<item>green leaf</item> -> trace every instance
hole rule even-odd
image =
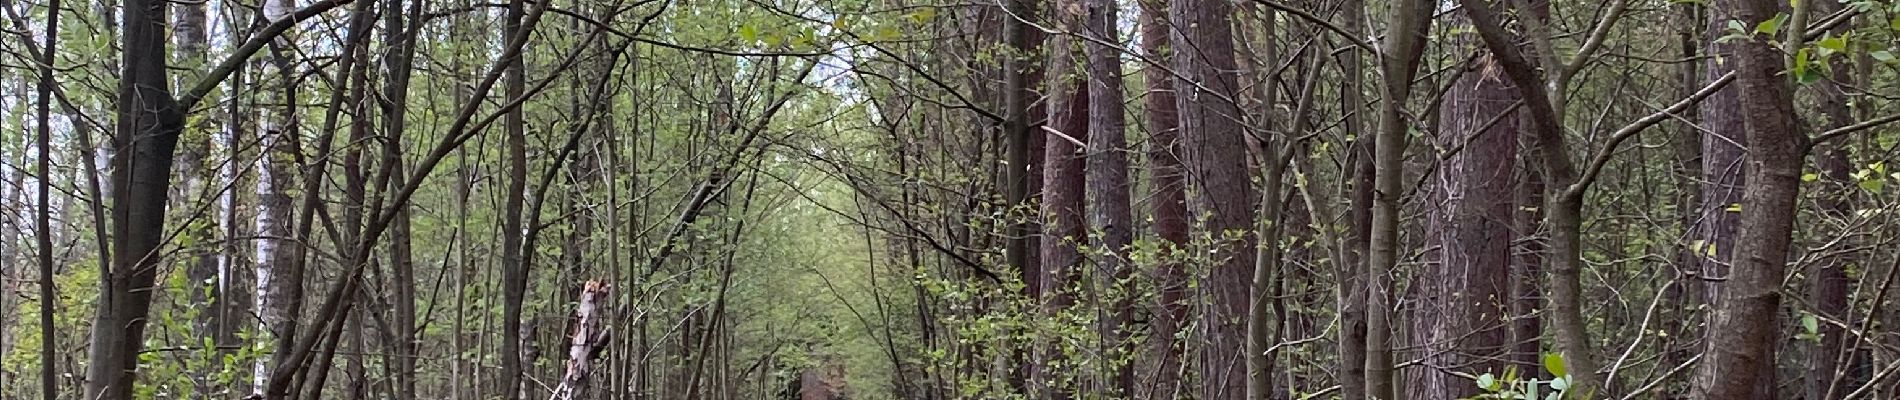
[[[1786,13],[1778,14],[1774,17],[1759,23],[1755,27],[1754,32],[1762,34],[1773,35],[1777,34],[1781,26],[1788,16]]]
[[[1848,43],[1845,37],[1828,37],[1817,42],[1817,45],[1821,48],[1836,51],[1845,51]]]
[[[885,42],[894,41],[900,39],[903,33],[895,27],[886,25],[874,31],[870,38],[870,41],[875,42]]]
[[[1476,382],[1480,389],[1488,391],[1495,391],[1498,382],[1494,374],[1490,373],[1484,373],[1477,378]]]
[[[1795,53],[1792,60],[1793,64],[1791,71],[1797,82],[1803,84],[1811,83],[1820,79],[1819,70],[1811,67],[1812,63],[1811,53],[1809,48],[1802,48]]]
[[[1567,390],[1569,386],[1569,381],[1562,377],[1558,377],[1552,379],[1549,383],[1550,387],[1554,390],[1558,391],[1562,391]]]
[[[1819,326],[1818,323],[1818,318],[1812,314],[1804,314],[1801,318],[1801,324],[1807,333],[1813,334],[1818,333]]]
[[[1881,50],[1877,51],[1874,51],[1869,54],[1875,60],[1885,63],[1891,63],[1896,60],[1896,56],[1891,52],[1887,50]]]
[[[1806,173],[1801,176],[1801,182],[1814,182],[1819,179],[1819,175],[1815,173],[1809,172],[1811,173]]]
[[[1543,365],[1548,372],[1553,376],[1563,377],[1567,375],[1565,360],[1562,355],[1555,353],[1545,353],[1543,360]]]
[[[1861,180],[1857,186],[1864,190],[1875,193],[1881,193],[1884,188],[1884,180],[1878,179]]]
[[[749,44],[758,40],[759,34],[756,27],[749,24],[739,26],[737,33],[740,38]]]
[[[908,17],[918,24],[923,24],[929,22],[935,18],[937,10],[933,7],[924,7],[926,8],[921,8],[909,14]]]

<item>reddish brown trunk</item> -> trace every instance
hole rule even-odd
[[[1220,241],[1219,251],[1211,253],[1217,262],[1200,278],[1200,333],[1201,347],[1197,359],[1202,385],[1200,399],[1226,399],[1243,397],[1247,380],[1244,348],[1246,335],[1245,322],[1248,315],[1250,271],[1254,264],[1253,214],[1255,209],[1247,161],[1247,148],[1239,119],[1242,113],[1234,101],[1240,93],[1229,2],[1213,0],[1181,0],[1170,2],[1175,44],[1191,43],[1195,50],[1172,53],[1175,69],[1180,75],[1176,82],[1177,100],[1184,159],[1195,195],[1189,204],[1193,215],[1204,217],[1204,231]]]
[[[1078,71],[1067,71],[1061,65],[1073,65],[1078,55],[1065,43],[1054,47],[1067,55],[1054,57],[1057,72],[1049,75],[1068,82],[1051,83],[1058,93],[1067,93],[1051,105],[1050,110],[1056,133],[1047,133],[1044,156],[1042,213],[1044,220],[1041,254],[1044,274],[1042,278],[1045,312],[1053,314],[1074,305],[1075,290],[1071,287],[1077,282],[1081,257],[1077,244],[1087,241],[1084,211],[1085,191],[1085,162],[1084,147],[1076,142],[1088,140],[1089,89],[1086,84],[1070,77],[1080,75]],[[1041,377],[1036,379],[1048,387],[1060,399],[1072,383],[1052,382],[1055,378],[1070,375],[1073,371],[1055,365],[1061,358],[1057,352],[1043,356]]]
[[[1415,279],[1419,298],[1413,315],[1414,331],[1429,363],[1476,375],[1488,372],[1502,374],[1509,325],[1499,319],[1509,312],[1508,285],[1516,177],[1513,171],[1517,147],[1517,118],[1503,114],[1518,100],[1515,89],[1501,78],[1475,69],[1464,74],[1443,99],[1438,136],[1440,148],[1465,147],[1444,161],[1436,171],[1434,203],[1426,208],[1438,246],[1437,257]],[[1476,387],[1463,378],[1435,371],[1423,371],[1416,374],[1410,397],[1453,399],[1477,395]],[[1482,68],[1488,59],[1481,58],[1475,68]]]
[[[1124,397],[1134,394],[1133,368],[1121,361],[1125,347],[1122,343],[1131,315],[1132,296],[1123,294],[1116,284],[1129,276],[1132,268],[1124,262],[1134,238],[1131,200],[1128,185],[1122,69],[1119,51],[1111,45],[1120,41],[1116,30],[1117,6],[1115,0],[1088,0],[1085,4],[1087,15],[1084,25],[1091,40],[1086,44],[1089,132],[1086,162],[1086,193],[1091,234],[1098,234],[1091,247],[1095,248],[1093,282],[1089,283],[1096,295],[1095,306],[1106,310],[1106,317],[1098,326],[1101,343],[1096,351],[1109,360],[1100,395]]]
[[[1144,102],[1144,122],[1150,136],[1146,153],[1150,170],[1150,202],[1153,231],[1170,250],[1164,254],[1179,255],[1174,251],[1187,246],[1189,232],[1180,149],[1176,98],[1169,70],[1149,65],[1143,72],[1147,93]],[[1177,339],[1186,325],[1187,312],[1186,297],[1187,276],[1181,263],[1165,262],[1155,270],[1153,279],[1158,294],[1150,336],[1154,366],[1153,392],[1140,398],[1169,399],[1184,395],[1180,387],[1183,354],[1182,343]],[[1167,60],[1170,39],[1166,10],[1160,2],[1142,1],[1139,18],[1142,52],[1151,59]]]

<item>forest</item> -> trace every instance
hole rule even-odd
[[[1900,400],[1900,186],[1900,90],[1900,0],[0,0],[0,399],[903,400],[1245,399]]]

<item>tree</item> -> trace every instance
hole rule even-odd
[[[124,150],[112,152],[112,248],[117,249],[107,270],[101,272],[101,294],[91,332],[85,396],[94,399],[131,399],[138,368],[137,354],[142,350],[144,333],[165,234],[164,226],[172,160],[187,111],[259,48],[294,24],[341,5],[348,0],[333,0],[316,3],[275,19],[176,99],[170,94],[163,29],[167,7],[164,1],[126,0],[120,26],[123,44],[117,110],[119,117],[112,140],[115,148]]]
[[[1183,159],[1193,191],[1189,206],[1190,215],[1201,223],[1202,235],[1217,240],[1223,250],[1213,256],[1220,261],[1195,278],[1203,282],[1193,304],[1200,307],[1198,339],[1205,342],[1196,358],[1202,382],[1200,398],[1229,398],[1245,395],[1245,360],[1230,349],[1242,348],[1246,336],[1244,322],[1251,299],[1248,289],[1249,269],[1253,264],[1255,239],[1252,233],[1254,202],[1247,172],[1244,140],[1237,97],[1240,92],[1230,22],[1231,7],[1222,1],[1178,0],[1170,3],[1169,16],[1175,33],[1170,42],[1174,69],[1178,72],[1175,86]]]
[[[1710,322],[1709,349],[1696,372],[1693,395],[1698,398],[1773,398],[1777,385],[1761,383],[1773,382],[1779,326],[1776,321],[1786,261],[1790,257],[1797,197],[1810,138],[1795,128],[1791,83],[1782,68],[1794,64],[1783,57],[1773,36],[1752,36],[1734,43],[1739,101],[1749,158],[1741,206],[1750,211],[1740,217],[1735,264],[1718,298]],[[1765,21],[1778,15],[1778,4],[1771,1],[1735,0],[1730,11],[1739,21]],[[1804,43],[1805,29],[1787,29],[1785,45],[1792,49]],[[1804,4],[1796,6],[1792,26],[1805,28]]]
[[[1514,166],[1518,144],[1515,108],[1520,99],[1503,77],[1486,73],[1490,60],[1481,56],[1463,71],[1441,100],[1436,146],[1454,153],[1440,157],[1442,163],[1435,171],[1432,205],[1426,206],[1437,257],[1415,278],[1420,304],[1413,312],[1414,335],[1420,336],[1432,363],[1454,367],[1470,374],[1503,373],[1510,335],[1510,324],[1502,322],[1514,317],[1509,284],[1513,237],[1514,195],[1518,180]],[[1477,395],[1477,388],[1450,374],[1424,372],[1407,392],[1430,397],[1462,398]],[[1467,34],[1452,41],[1469,47],[1474,41]]]
[[[51,160],[52,156],[50,112],[54,79],[54,64],[58,46],[59,17],[57,12],[49,12],[46,18],[44,45],[39,55],[36,114],[36,143],[38,152],[35,220],[34,224],[39,280],[39,333],[42,341],[39,355],[40,367],[40,389],[43,400],[53,400],[58,397],[57,380],[56,343],[53,339],[55,327],[54,315],[56,298],[54,254],[51,222]],[[49,9],[58,11],[61,2],[54,0],[49,3]]]
[[[1133,243],[1133,222],[1128,170],[1122,71],[1119,51],[1111,46],[1120,41],[1116,28],[1118,4],[1111,0],[1088,0],[1083,4],[1087,11],[1083,25],[1088,42],[1085,47],[1086,61],[1089,129],[1085,165],[1087,205],[1090,233],[1094,237],[1093,282],[1089,283],[1096,294],[1095,307],[1111,310],[1098,327],[1103,344],[1096,350],[1109,356],[1103,394],[1109,396],[1132,396],[1136,388],[1132,366],[1116,360],[1124,353],[1124,341],[1131,326],[1131,298],[1121,292],[1133,269],[1125,260]]]
[[[116,249],[109,271],[101,271],[102,293],[92,330],[85,397],[90,399],[131,400],[145,328],[164,235],[163,229],[172,158],[184,121],[184,110],[169,92],[169,75],[165,68],[167,48],[164,31],[167,2],[150,0],[128,0],[123,3],[121,27],[123,46],[118,94],[118,122],[111,142],[117,150],[112,157],[112,247]]]
[[[1143,69],[1143,78],[1146,91],[1143,103],[1143,122],[1148,134],[1146,157],[1149,174],[1151,229],[1160,240],[1163,258],[1175,258],[1187,249],[1190,234],[1185,195],[1185,173],[1182,163],[1176,100],[1172,74],[1162,63],[1171,58],[1170,33],[1167,0],[1139,1],[1140,42],[1143,56],[1158,62]],[[1151,356],[1155,362],[1152,392],[1146,398],[1171,398],[1186,393],[1181,386],[1181,361],[1184,355],[1183,344],[1178,340],[1188,325],[1187,288],[1188,280],[1185,262],[1166,260],[1156,268],[1152,277],[1157,293],[1150,326]]]
[[[1378,130],[1372,145],[1374,177],[1372,196],[1366,294],[1367,320],[1365,371],[1367,399],[1398,399],[1395,385],[1390,298],[1394,283],[1393,272],[1398,262],[1398,214],[1402,194],[1400,181],[1405,178],[1402,160],[1408,126],[1402,115],[1426,40],[1425,34],[1431,23],[1429,2],[1414,0],[1402,0],[1393,6],[1378,65],[1382,75]]]

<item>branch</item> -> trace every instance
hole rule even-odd
[[[1810,141],[1808,145],[1811,148],[1822,143],[1836,139],[1846,135],[1860,131],[1873,128],[1900,120],[1900,114],[1893,114],[1865,121],[1852,125],[1837,128],[1823,132]]]
[[[1579,72],[1590,57],[1602,45],[1611,29],[1628,8],[1630,1],[1617,1],[1606,14],[1603,19],[1599,21],[1579,49],[1570,60],[1564,62],[1558,75],[1559,83],[1567,83],[1569,79]]]
[[[1366,51],[1377,54],[1377,48],[1362,38],[1355,36],[1347,30],[1327,20],[1321,18],[1306,11],[1287,6],[1271,0],[1250,0],[1254,3],[1285,12],[1309,21],[1325,28],[1346,39],[1349,43]],[[1351,9],[1346,12],[1353,12]]]
[[[324,0],[299,9],[284,18],[273,22],[254,35],[212,69],[184,94],[178,98],[178,105],[180,110],[189,110],[199,101],[211,92],[240,67],[253,55],[295,25],[330,10],[353,2],[355,0]]]
[[[1575,183],[1564,191],[1566,196],[1580,195],[1600,173],[1620,143],[1641,132],[1649,127],[1668,119],[1696,105],[1702,100],[1716,93],[1736,79],[1734,71],[1725,74],[1688,97],[1677,102],[1664,109],[1643,117],[1621,128],[1612,134],[1607,144],[1593,154],[1583,173]]]

